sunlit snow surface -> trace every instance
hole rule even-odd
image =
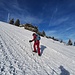
[[[75,75],[75,46],[68,46],[63,43],[62,43],[48,39],[44,37],[41,37],[40,46],[41,52],[41,56],[37,56],[39,55],[36,53],[32,53],[33,43],[31,43],[30,45],[29,40],[32,39],[32,33],[34,32],[31,32],[27,30],[26,31],[23,27],[21,28],[22,27],[17,27],[6,23],[0,22],[0,75]]]

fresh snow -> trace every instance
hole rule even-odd
[[[32,50],[33,46],[33,42],[31,43],[29,43],[29,40],[32,39],[32,34],[33,32],[26,30],[22,27],[18,27],[13,25],[7,24],[9,23],[0,22],[0,75],[75,75],[75,46],[68,46],[63,43],[58,42],[56,41],[51,40],[53,39],[48,39],[44,37],[41,37],[40,44],[41,52],[41,56],[37,56],[39,55],[37,53],[33,53]]]

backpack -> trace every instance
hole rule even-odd
[[[36,40],[40,40],[41,39],[40,35],[36,34],[37,37]]]

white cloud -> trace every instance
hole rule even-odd
[[[13,0],[15,1],[11,2],[13,8],[14,8],[21,11],[23,10],[21,9],[19,4],[18,1],[19,0]]]
[[[72,29],[74,27],[70,27],[65,30],[68,31]]]
[[[49,30],[45,31],[46,33],[46,35],[50,36],[48,35],[52,36],[55,35],[57,31],[53,30]]]
[[[20,8],[20,5],[19,5],[18,0],[13,0],[13,1],[10,0],[10,1],[7,1],[7,2],[6,1],[1,1],[0,5],[1,4],[1,7],[5,10],[9,12],[14,12],[15,10],[12,9],[16,9],[16,10],[22,11],[23,9]],[[12,10],[12,11],[11,11]]]
[[[29,23],[40,24],[42,21],[43,20],[32,16],[26,16],[25,20],[24,21]]]
[[[52,26],[50,25],[54,26],[58,25],[69,20],[69,17],[65,17],[67,18],[61,18],[54,20],[50,21],[49,26]]]
[[[0,1],[0,6],[3,7],[4,7],[4,2],[2,1]]]
[[[51,22],[54,18],[54,17],[58,10],[57,6],[54,10],[50,20],[50,23],[48,24],[51,24]]]

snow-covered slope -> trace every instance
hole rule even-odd
[[[23,28],[17,27],[6,23],[0,22],[0,75],[75,75],[75,47],[73,46],[67,46],[62,43],[57,42],[50,39],[47,39],[43,37],[41,37],[40,45],[41,51],[41,56],[37,56],[39,55],[36,53],[33,55],[31,47],[33,44],[32,42],[30,45],[29,40],[32,39],[32,34],[33,32],[28,31]]]

